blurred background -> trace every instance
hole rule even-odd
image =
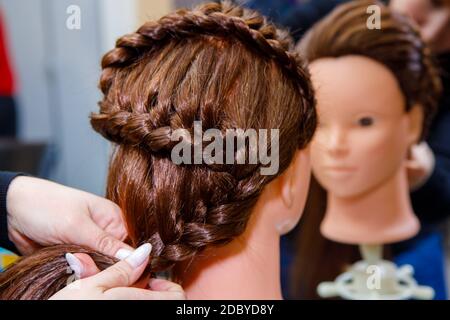
[[[103,54],[113,48],[115,40],[120,36],[133,31],[146,20],[156,19],[178,7],[188,7],[203,1],[170,0],[0,0],[0,170],[22,171],[100,195],[104,193],[110,145],[90,128],[89,113],[96,110],[100,95],[97,85],[100,74],[100,61]],[[305,238],[307,234],[300,229],[311,224],[307,211],[298,228],[282,240],[282,279],[285,298],[316,298],[312,292],[317,280],[332,280],[332,278],[323,279],[324,273],[317,274],[321,264],[307,263],[314,257],[325,261],[323,257],[344,256],[342,247],[334,251],[328,247],[319,247]],[[428,237],[402,247],[401,254],[395,256],[397,262],[406,263],[420,262],[418,280],[434,287],[440,299],[447,299],[449,272],[444,266],[449,255],[448,216],[450,209],[448,208],[430,223],[438,237]],[[315,22],[344,0],[247,0],[238,1],[261,11],[279,24],[289,27],[296,40]],[[447,69],[446,106],[446,134],[450,137],[449,69]],[[444,34],[436,43],[449,43],[448,48],[443,48],[442,52],[450,52],[450,17],[449,22],[443,29]],[[449,180],[447,184],[450,193],[450,153],[441,163],[445,164]],[[448,0],[402,0],[420,3],[426,1],[435,6]],[[418,248],[426,251],[425,255],[408,256],[412,249],[416,255]],[[418,17],[419,22],[425,24],[427,19]],[[297,273],[304,278],[297,279]],[[317,228],[315,237],[319,237]]]
[[[7,84],[1,95],[3,104],[8,105],[8,116],[5,111],[1,114],[3,119],[12,116],[11,105],[15,104],[16,128],[11,128],[11,121],[2,124],[4,130],[10,131],[3,134],[0,146],[0,169],[5,170],[24,171],[68,185],[98,194],[103,194],[104,190],[108,156],[108,143],[90,128],[88,116],[90,112],[97,109],[97,102],[100,96],[97,84],[100,73],[100,60],[103,54],[113,48],[115,40],[120,36],[133,31],[145,20],[157,18],[173,9],[176,5],[189,4],[184,1],[156,0],[100,0],[96,1],[86,0],[0,0],[0,12],[2,28],[2,45],[6,61],[2,62],[2,77]],[[11,139],[14,131],[17,139]]]

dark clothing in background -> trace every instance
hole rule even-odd
[[[444,94],[439,107],[439,111],[435,118],[430,130],[429,136],[427,140],[436,157],[436,165],[433,174],[424,186],[411,194],[414,210],[424,224],[438,223],[450,215],[450,53],[439,57],[440,66],[442,70],[442,76],[444,88]]]
[[[350,0],[276,0],[254,0],[248,2],[247,6],[256,10],[269,17],[276,23],[288,28],[297,42],[312,25],[330,12],[338,5]]]
[[[14,98],[10,96],[0,96],[0,138],[12,138],[16,136],[17,132],[17,123],[16,107]]]
[[[306,1],[302,4],[295,7],[287,14],[281,22],[283,25],[289,28],[293,37],[297,41],[303,36],[305,32],[309,29],[318,21],[325,16],[330,12],[337,6],[348,1],[349,0],[314,0],[312,1]]]
[[[13,172],[4,172],[0,171],[0,246],[11,251],[17,251],[14,244],[9,240],[8,233],[7,224],[6,197],[9,186],[13,179],[22,174]]]
[[[275,22],[279,24],[285,21],[286,17],[295,9],[298,4],[298,0],[277,0],[276,2],[272,0],[252,0],[247,2],[244,2],[245,6],[256,10],[263,14],[264,16],[269,17]]]

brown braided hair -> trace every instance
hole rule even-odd
[[[289,166],[296,151],[306,146],[312,138],[316,127],[315,96],[308,75],[289,35],[271,24],[257,12],[245,9],[226,1],[219,3],[207,3],[190,10],[179,10],[156,21],[146,23],[134,33],[120,38],[113,49],[103,57],[100,87],[104,95],[100,104],[100,112],[91,114],[92,128],[116,144],[110,163],[106,196],[121,207],[127,224],[129,243],[135,247],[145,242],[152,243],[151,271],[165,271],[185,260],[192,259],[208,246],[225,245],[244,232],[252,210],[265,186]],[[217,167],[205,164],[177,165],[170,160],[170,152],[173,146],[170,135],[176,128],[193,132],[194,121],[202,121],[202,131],[211,128],[219,129],[224,135],[228,129],[279,129],[279,172],[275,175],[260,175],[261,164],[226,164]],[[20,262],[6,272],[12,274],[20,271]],[[2,279],[0,275],[0,293],[2,289]],[[174,275],[174,280],[179,280],[179,275]]]
[[[314,96],[309,81],[309,77],[302,65],[299,55],[294,52],[292,40],[287,32],[276,28],[273,24],[269,24],[265,18],[256,12],[233,5],[226,1],[222,3],[210,3],[202,5],[191,11],[183,9],[168,15],[155,22],[148,22],[138,29],[136,33],[126,35],[118,40],[115,48],[105,55],[102,60],[102,66],[103,70],[100,82],[100,87],[105,97],[109,96],[109,91],[116,76],[117,71],[131,66],[137,61],[160,49],[170,42],[209,36],[223,39],[232,36],[238,41],[257,53],[275,61],[295,83],[304,94],[305,106],[313,102]],[[181,123],[176,123],[174,128],[168,121],[170,113],[169,106],[165,104],[156,104],[149,111],[143,104],[140,109],[124,108],[110,105],[110,101],[106,100],[101,103],[101,114],[92,115],[92,124],[95,130],[113,142],[145,145],[152,151],[158,151],[167,146],[169,150],[176,142],[171,145],[170,140],[171,129],[185,128]],[[302,128],[303,133],[311,132],[314,122],[305,121],[301,124],[308,127]],[[149,92],[148,101],[157,102],[157,91]],[[192,119],[188,119],[187,126],[192,126]],[[182,119],[174,119],[171,121],[182,121]],[[163,111],[164,119],[160,115]],[[307,138],[302,143],[308,142]]]
[[[201,5],[192,11],[180,10],[155,22],[147,22],[136,33],[119,38],[115,48],[104,56],[102,63],[103,70],[100,85],[105,97],[101,104],[100,114],[93,114],[91,122],[95,130],[120,145],[111,162],[107,196],[121,206],[128,221],[137,221],[134,226],[129,223],[129,234],[134,246],[149,240],[156,256],[152,262],[154,271],[164,270],[176,263],[192,257],[207,246],[226,244],[244,231],[250,212],[263,188],[274,176],[262,177],[255,166],[231,165],[224,171],[213,171],[203,166],[196,168],[174,165],[163,151],[171,148],[170,132],[180,128],[192,131],[193,121],[200,120],[208,128],[219,128],[222,132],[230,128],[280,128],[280,145],[281,172],[288,166],[296,149],[304,147],[312,137],[315,126],[314,98],[308,75],[303,68],[297,54],[292,51],[293,45],[286,33],[280,31],[255,12],[224,2]],[[124,85],[129,81],[139,90],[139,95],[124,95]],[[143,175],[126,177],[127,165]],[[201,69],[212,76],[200,77],[192,71]],[[272,68],[267,79],[260,69]],[[149,71],[144,77],[141,72],[140,65]],[[278,96],[282,91],[287,100],[283,101]],[[177,72],[171,68],[177,62]],[[216,80],[224,87],[218,89]],[[234,65],[235,70],[228,69]]]

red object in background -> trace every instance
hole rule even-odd
[[[14,77],[9,58],[8,53],[6,42],[6,31],[3,24],[3,19],[0,11],[0,96],[13,96],[15,92]]]

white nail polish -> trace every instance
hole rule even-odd
[[[125,249],[121,248],[123,249],[120,249],[116,252],[115,257],[120,260],[123,260],[129,256],[133,253],[133,251]]]
[[[137,248],[134,252],[125,259],[126,262],[130,264],[133,268],[136,268],[142,264],[150,254],[152,247],[150,243],[146,243]]]
[[[81,275],[83,271],[83,266],[81,262],[77,257],[70,253],[66,253],[65,258],[68,263],[70,268],[75,274],[75,275],[77,278],[81,278]]]

